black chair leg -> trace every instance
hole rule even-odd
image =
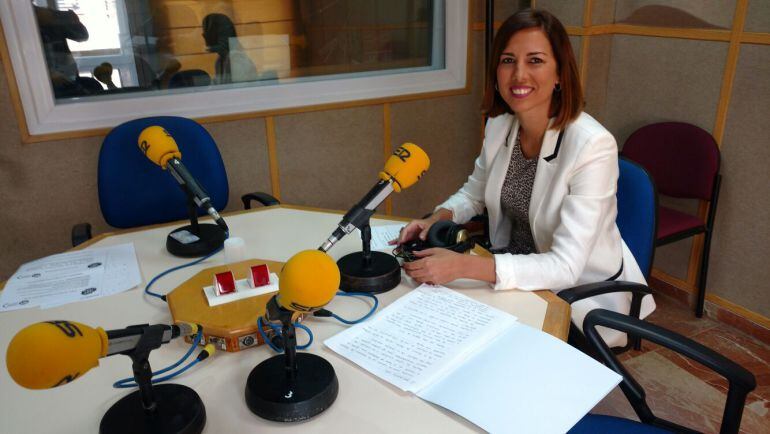
[[[704,234],[704,243],[700,263],[700,269],[697,282],[697,298],[695,312],[696,317],[702,318],[704,311],[706,284],[708,269],[710,244],[711,238],[711,231],[707,230]]]

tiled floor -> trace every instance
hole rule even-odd
[[[641,351],[629,351],[620,356],[621,361],[647,392],[647,401],[656,416],[708,433],[718,433],[726,396],[727,382],[716,374],[704,367],[656,345],[644,341]],[[742,419],[741,433],[770,433],[770,347],[732,327],[707,318],[696,318],[691,310],[678,301],[661,295],[656,295],[657,309],[647,320],[680,333],[720,353],[743,366],[755,375],[758,387],[749,395]],[[595,407],[593,413],[614,415],[639,420],[618,387],[612,393]]]

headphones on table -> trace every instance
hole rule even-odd
[[[394,249],[393,254],[398,258],[402,258],[405,262],[410,262],[417,259],[412,252],[423,250],[430,248],[443,248],[460,253],[464,253],[474,247],[475,243],[470,237],[467,231],[463,226],[448,220],[440,220],[432,225],[427,233],[426,240],[416,239],[400,245]]]

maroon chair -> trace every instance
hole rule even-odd
[[[709,209],[705,223],[701,218],[662,206],[658,206],[658,226],[656,238],[656,247],[703,233],[705,238],[700,263],[700,271],[696,282],[697,298],[695,312],[697,317],[701,317],[703,313],[710,246],[721,179],[719,172],[720,164],[720,154],[718,146],[711,134],[696,126],[687,123],[675,122],[665,122],[645,126],[635,131],[626,141],[621,153],[625,157],[640,164],[649,172],[657,187],[659,194],[679,198],[689,198],[703,200],[709,202]]]

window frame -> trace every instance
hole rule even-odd
[[[128,120],[149,116],[174,115],[198,119],[242,118],[246,115],[258,116],[275,112],[304,111],[320,106],[326,107],[360,105],[369,101],[408,100],[411,96],[426,97],[437,94],[468,92],[469,14],[469,0],[445,0],[442,8],[436,8],[436,14],[445,14],[445,20],[433,27],[444,34],[444,69],[424,70],[410,70],[399,72],[383,70],[381,74],[355,77],[337,76],[318,76],[312,81],[300,78],[279,79],[277,84],[250,86],[244,84],[225,89],[187,91],[181,89],[160,95],[125,94],[111,95],[111,99],[92,98],[87,101],[78,101],[56,104],[50,83],[31,2],[13,0],[0,3],[0,16],[9,59],[18,92],[18,97],[24,119],[18,119],[25,127],[29,141],[35,141],[34,136],[49,136],[72,135],[76,132],[108,129]]]

